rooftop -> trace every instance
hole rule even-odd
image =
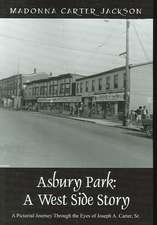
[[[23,83],[25,83],[29,84],[36,83],[45,82],[49,80],[54,80],[58,79],[56,80],[67,78],[71,78],[72,76],[75,77],[73,76],[80,77],[85,77],[83,75],[77,74],[68,73],[59,75],[55,76],[50,76],[50,75],[47,77],[39,79],[39,76],[38,79],[29,80],[27,83],[27,81]]]
[[[34,81],[43,79],[47,79],[49,76],[50,75],[44,72],[40,72],[40,73],[25,74],[22,74],[22,78],[24,83],[26,83]]]
[[[79,78],[76,80],[82,80],[90,78],[95,77],[106,74],[119,71],[125,69],[125,66],[120,66],[122,67],[119,67],[106,71],[100,73],[87,76],[84,76],[83,78]]]

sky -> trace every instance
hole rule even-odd
[[[85,75],[89,75],[105,71],[120,66],[125,65],[125,56],[118,56],[125,51],[126,45],[126,19],[112,19],[0,19],[0,78],[7,77],[17,73],[28,74],[32,73],[34,68],[36,68],[38,72],[44,72],[48,73],[52,72],[54,76],[65,73],[73,73]],[[136,19],[130,20],[129,35],[129,64],[136,64],[154,60],[153,59],[153,19]]]

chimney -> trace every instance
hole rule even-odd
[[[49,76],[52,76],[52,72],[50,72]]]
[[[32,73],[36,74],[37,72],[36,68],[34,68],[34,72]]]

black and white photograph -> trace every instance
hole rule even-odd
[[[0,167],[41,167],[114,168],[153,168],[153,147],[152,132],[153,110],[153,19],[110,19],[106,18],[96,19],[63,19],[38,19],[0,18],[0,129]]]

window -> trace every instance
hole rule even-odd
[[[32,94],[34,97],[35,93],[35,88],[33,86],[32,90]]]
[[[86,92],[88,92],[88,81],[86,81]]]
[[[99,84],[98,89],[101,90],[102,90],[102,78],[99,79],[99,83],[98,86]]]
[[[49,87],[49,95],[52,95],[53,93],[53,87],[52,83]]]
[[[106,89],[110,89],[110,77],[106,77]]]
[[[48,87],[46,86],[44,86],[44,96],[47,96],[48,92],[46,91],[48,91]]]
[[[114,88],[118,88],[118,74],[116,75],[114,75]]]
[[[39,94],[39,87],[36,87],[35,94],[37,97]]]
[[[88,92],[88,81],[86,81],[86,92]]]
[[[28,92],[30,97],[31,95],[32,97],[32,88],[29,87]]]
[[[60,82],[60,89],[59,94],[62,96],[66,96],[70,95],[71,87],[70,89],[71,85],[71,82],[70,84],[71,79],[69,78],[63,78],[65,79],[61,79]]]
[[[79,93],[79,83],[77,83],[77,88],[76,86],[77,90],[77,93]]]
[[[44,95],[44,89],[43,88],[45,87],[41,86],[40,89],[40,95]]]
[[[125,89],[126,85],[126,73],[124,73],[123,76],[123,86]]]
[[[53,95],[56,96],[58,95],[58,85],[54,85],[53,88]]]
[[[92,80],[92,91],[95,91],[95,80]]]
[[[71,78],[67,78],[65,79],[64,80],[65,83],[70,83],[71,82]]]
[[[61,84],[60,85],[60,94],[64,94],[64,83],[63,83]]]
[[[56,85],[57,85],[57,80],[54,80],[53,84]]]
[[[66,84],[65,85],[65,94],[71,95],[70,94],[70,84],[68,83]]]
[[[58,85],[56,80],[52,81],[51,80],[51,84],[49,90],[49,94],[52,96],[57,96],[58,94]]]
[[[80,86],[80,93],[82,93],[83,89],[82,85],[83,87],[83,83],[81,81]]]
[[[41,86],[40,89],[40,95],[45,96],[47,96],[47,86]]]

